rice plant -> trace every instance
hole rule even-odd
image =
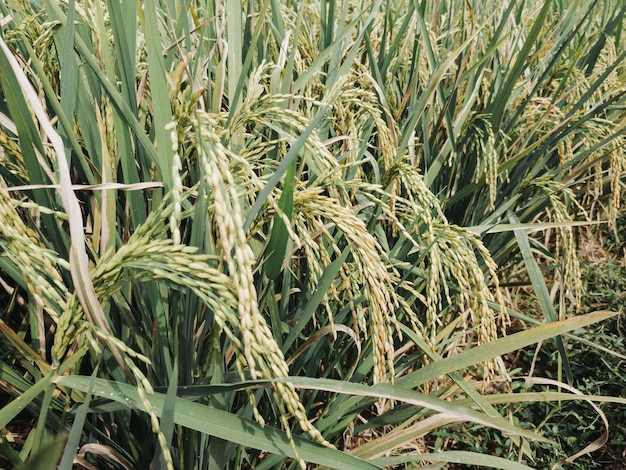
[[[553,369],[572,379],[563,339],[580,340],[585,326],[616,316],[607,310],[575,316],[582,297],[575,227],[600,221],[615,225],[623,196],[626,91],[623,29],[625,8],[619,1],[475,2],[234,1],[8,1],[0,5],[0,278],[2,285],[0,379],[0,452],[14,468],[214,468],[378,468],[450,462],[522,469],[533,465],[532,442],[556,446],[538,432],[512,424],[493,404],[573,399],[624,404],[624,398],[575,395],[574,383],[550,382],[559,390],[552,394],[512,393],[520,381],[501,358],[509,352],[554,338],[560,355]],[[514,447],[511,459],[450,449],[427,450],[433,431],[468,422],[506,436]],[[518,276],[532,286],[545,322],[509,308],[505,288]],[[539,324],[505,336],[512,317]],[[541,240],[525,230],[543,231]]]

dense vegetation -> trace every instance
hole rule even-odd
[[[194,469],[323,467],[365,469],[456,464],[513,469],[582,463],[582,469],[596,465],[593,455],[616,460],[624,446],[624,312],[623,211],[626,135],[626,4],[619,0],[484,1],[182,0],[9,0],[0,3],[0,338],[0,463],[24,468],[143,468]]]

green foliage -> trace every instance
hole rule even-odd
[[[543,376],[561,379],[561,366],[587,394],[597,394],[577,377],[578,355],[565,341],[589,344],[580,328],[610,320],[618,298],[591,299],[601,311],[579,315],[585,302],[574,228],[603,219],[617,231],[626,167],[624,6],[618,0],[518,2],[270,1],[10,1],[1,3],[0,78],[0,335],[4,346],[0,355],[0,449],[14,467],[33,465],[40,459],[100,468],[292,468],[314,464],[346,468],[379,468],[434,462],[484,463],[497,468],[523,468],[544,449],[565,448],[529,428],[550,434],[520,402],[531,398],[544,410],[570,395],[488,394],[488,387],[507,375],[506,354],[555,337],[560,356],[547,358]],[[528,278],[548,323],[502,337],[512,316],[537,324],[531,315],[506,308],[506,287]],[[440,439],[452,428],[457,438],[467,429],[488,433],[495,444],[476,445],[468,452],[445,448]],[[433,454],[418,456],[429,436],[439,437]],[[512,425],[500,403],[518,407]],[[27,423],[23,442],[14,442],[20,424]],[[621,397],[607,397],[614,407],[623,406]],[[621,347],[610,339],[603,350]],[[524,231],[543,231],[543,239]]]

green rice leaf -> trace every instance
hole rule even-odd
[[[150,87],[153,98],[152,103],[154,124],[153,128],[156,142],[157,162],[160,172],[160,177],[165,183],[166,189],[171,189],[173,184],[172,161],[172,142],[170,132],[165,128],[172,120],[172,114],[166,76],[166,70],[160,47],[160,35],[156,12],[156,6],[154,0],[147,0],[143,3],[144,25],[144,30],[146,37],[146,44],[148,51],[148,62],[150,73]]]
[[[481,412],[476,411],[468,407],[462,406],[453,401],[443,400],[396,385],[379,383],[372,386],[329,379],[321,379],[301,377],[290,377],[285,379],[275,379],[275,381],[282,381],[292,383],[295,387],[311,390],[320,390],[377,399],[387,399],[412,405],[439,413],[443,413],[447,416],[484,425],[490,427],[501,430],[510,434],[523,436],[529,439],[545,442],[550,442],[550,440],[530,431],[517,427],[505,420],[495,419]]]
[[[46,441],[35,454],[34,454],[25,462],[14,469],[16,470],[55,470],[57,467],[57,463],[61,454],[65,440],[65,436],[61,434],[56,436],[53,438]]]
[[[59,470],[72,470],[75,455],[78,448],[85,423],[90,406],[94,382],[99,369],[98,365],[90,377],[88,388],[85,395],[83,403],[79,407],[75,414],[75,418],[66,442],[62,457],[58,467]]]
[[[517,241],[533,287],[542,310],[548,322],[556,322],[558,318],[550,297],[546,284],[540,269],[532,254],[527,235],[522,229],[515,229],[514,233]],[[555,339],[556,344],[565,369],[566,376],[569,384],[573,384],[573,376],[565,348],[561,336],[557,335]],[[509,214],[510,223],[519,224],[519,219],[513,214]]]
[[[262,427],[255,422],[230,413],[177,397],[175,406],[174,419],[176,424],[204,433],[246,446],[289,457],[296,457],[287,436],[284,432],[269,426]],[[297,436],[293,436],[300,457],[309,462],[343,470],[364,470],[381,468],[334,449],[324,447]],[[123,403],[135,410],[144,410],[135,386],[96,378],[93,395]],[[82,376],[65,376],[54,379],[57,384],[84,391],[88,390],[90,378]],[[145,396],[157,414],[162,416],[165,400],[163,393]]]
[[[289,233],[282,217],[277,214],[274,218],[274,223],[267,248],[267,252],[268,258],[265,264],[267,277],[273,280],[280,275],[289,238]],[[297,162],[295,159],[287,170],[281,195],[278,206],[286,218],[290,220],[292,215],[293,207],[293,189],[295,177],[295,171]]]
[[[4,427],[20,413],[29,404],[43,392],[45,391],[51,382],[52,373],[50,373],[36,382],[36,383],[25,390],[16,398],[6,405],[0,410],[0,428]]]
[[[393,467],[412,463],[429,462],[439,462],[454,463],[466,466],[473,465],[481,467],[509,470],[531,470],[533,467],[499,457],[472,452],[464,451],[444,451],[417,455],[381,458],[374,460],[377,464],[386,467]]]
[[[453,371],[461,370],[492,359],[496,357],[580,328],[609,319],[618,314],[614,312],[604,311],[599,311],[565,320],[553,322],[513,334],[462,352],[430,364],[398,380],[397,384],[403,387],[412,388]]]

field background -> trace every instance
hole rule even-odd
[[[626,4],[619,0],[478,1],[228,0],[61,1],[7,0],[0,4],[0,460],[3,468],[43,469],[414,468],[619,468],[626,451],[625,313],[626,37]]]

